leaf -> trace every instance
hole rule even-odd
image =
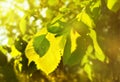
[[[117,1],[118,0],[107,0],[107,6],[109,9],[113,9],[112,8],[115,4]]]
[[[84,23],[80,21],[75,20],[73,24],[72,25],[77,32],[82,36],[87,35],[88,32],[89,34],[89,27]]]
[[[84,36],[79,36],[81,37],[77,37],[76,42],[77,45],[75,49],[71,54],[71,56],[68,61],[68,65],[70,65],[70,66],[79,64],[83,61],[82,60],[86,54],[87,49],[90,43],[90,39],[89,41],[90,37],[88,36],[84,37],[86,36],[82,37]]]
[[[21,20],[19,24],[19,28],[22,34],[26,34],[25,33],[27,29],[26,28],[27,22],[25,18],[27,17],[25,15]]]
[[[13,58],[17,57],[17,56],[21,55],[21,52],[16,49],[15,45],[12,45],[11,48],[12,52],[11,50],[11,53],[10,53]]]
[[[95,1],[93,6],[92,4],[90,8],[92,15],[92,20],[93,18],[95,22],[96,21],[100,15],[100,8],[101,4],[100,0],[96,0],[96,3]]]
[[[89,34],[91,38],[93,41],[94,48],[95,50],[95,54],[96,58],[103,62],[105,59],[105,55],[101,49],[97,41],[97,38],[96,33],[93,29],[89,30],[91,31]]]
[[[66,42],[63,55],[63,61],[64,65],[67,64],[68,61],[71,55],[71,40],[69,36],[68,35]]]
[[[48,4],[51,6],[55,6],[60,2],[57,0],[48,0]]]
[[[60,12],[65,13],[70,11],[69,7],[68,9],[65,5],[63,6],[59,9]]]
[[[94,21],[92,19],[85,11],[83,11],[76,16],[76,17],[78,20],[79,21],[80,21],[87,25],[88,27],[93,28],[95,27]]]
[[[63,54],[63,49],[60,45],[60,42],[63,36],[57,37],[54,36],[54,34],[48,33],[46,28],[42,28],[40,31],[40,32],[37,33],[35,37],[46,34],[47,32],[46,39],[50,42],[50,46],[48,50],[44,55],[45,56],[40,57],[36,52],[34,49],[33,45],[33,41],[34,39],[31,40],[28,44],[25,51],[26,55],[27,59],[28,57],[29,63],[33,61],[34,61],[37,67],[37,69],[39,69],[46,73],[47,74],[48,74],[54,71],[57,67],[60,62],[62,54]]]
[[[77,43],[76,42],[78,37],[80,37],[79,33],[76,33],[78,32],[72,29],[71,30],[70,34],[67,38],[67,39],[64,50],[63,59],[63,63],[68,65],[72,65],[74,63],[72,62],[76,62],[76,60],[74,61],[74,59],[78,58],[79,59],[78,55],[74,55],[74,58],[72,53],[76,50],[77,46]]]
[[[83,66],[88,63],[90,63],[90,62],[89,58],[93,56],[92,52],[93,54],[93,46],[91,45],[90,44],[87,48],[86,53],[83,58],[81,62],[82,67]]]
[[[33,45],[34,49],[40,57],[44,56],[45,54],[48,50],[50,46],[50,44],[48,40],[46,39],[46,35],[42,35],[35,37],[33,41]]]
[[[107,0],[107,7],[114,12],[117,12],[120,8],[120,0]]]
[[[27,43],[26,41],[21,38],[23,37],[19,37],[15,40],[14,44],[16,49],[21,52],[24,52],[26,47]]]
[[[57,33],[61,31],[63,29],[61,28],[59,23],[56,23],[52,25],[48,25],[47,29],[49,33],[50,32],[53,33]]]
[[[56,17],[55,16],[51,22],[51,24],[53,24],[57,22],[59,20],[63,18],[63,15],[62,14],[58,14]]]
[[[87,73],[90,80],[92,81],[92,69],[90,64],[86,64],[84,67],[85,72]]]

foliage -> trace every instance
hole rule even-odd
[[[120,53],[119,43],[120,39],[120,31],[119,27],[120,23],[120,11],[119,0],[33,0],[1,0],[0,3],[0,62],[0,81],[3,82],[19,82],[17,81],[23,82],[27,81],[28,82],[69,82],[120,82],[120,73],[119,71],[120,61],[119,57]]]

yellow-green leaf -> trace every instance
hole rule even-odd
[[[90,80],[92,80],[92,69],[90,65],[91,64],[86,64],[84,67],[85,72],[87,73]]]
[[[59,2],[59,0],[48,0],[48,4],[51,6],[56,6]]]
[[[95,50],[95,54],[96,58],[100,60],[100,61],[104,61],[105,59],[105,55],[99,45],[97,41],[97,37],[96,33],[92,28],[90,31],[90,34],[89,34],[91,38],[93,41],[94,48]]]
[[[80,34],[76,31],[73,29],[72,28],[70,33],[71,43],[71,53],[74,52],[77,46],[77,45],[76,41],[79,36],[80,38]]]
[[[48,74],[54,71],[57,67],[60,62],[62,54],[63,54],[63,49],[60,45],[60,42],[62,38],[62,36],[58,37],[55,37],[54,34],[48,33],[47,32],[47,29],[46,28],[42,28],[40,32],[37,33],[35,37],[38,36],[39,36],[47,33],[47,35],[46,34],[46,39],[50,42],[50,46],[48,50],[45,54],[44,56],[40,57],[36,52],[34,49],[33,44],[33,39],[29,42],[27,46],[25,51],[26,55],[26,56],[29,60],[29,64],[31,61],[34,61],[37,67],[37,69],[39,69],[46,73],[47,74]]]
[[[51,22],[51,24],[55,23],[56,22],[62,18],[64,16],[62,14],[58,14],[56,17],[55,16]]]
[[[27,22],[25,18],[26,18],[26,16],[22,18],[19,24],[19,28],[22,34],[26,34],[25,33],[27,29],[26,28]]]
[[[10,53],[13,58],[21,55],[21,52],[16,49],[14,45],[12,45],[11,48],[12,49],[11,53]]]
[[[117,1],[118,0],[107,0],[107,5],[109,9],[113,9],[112,8]]]
[[[120,8],[120,0],[107,0],[107,7],[114,12],[117,12]]]
[[[95,27],[94,21],[92,19],[85,11],[82,11],[82,12],[78,14],[76,18],[79,20],[77,21],[80,21],[87,25],[88,27],[93,28]]]
[[[87,48],[86,53],[83,58],[81,62],[82,67],[83,66],[88,63],[90,63],[89,58],[90,57],[94,54],[92,54],[93,50],[93,46],[91,45],[90,44]]]

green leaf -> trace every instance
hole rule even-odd
[[[35,37],[33,41],[33,45],[34,49],[40,57],[44,56],[45,54],[48,50],[50,46],[50,42],[46,39],[46,35],[41,35],[36,37]]]
[[[83,51],[80,50],[78,51],[74,51],[76,52],[72,53],[67,63],[67,65],[72,66],[80,63],[82,58],[84,57],[81,57],[85,54],[81,53],[78,53]]]
[[[50,32],[53,33],[57,33],[61,31],[62,29],[59,23],[56,23],[52,25],[48,25],[47,29],[49,33]]]
[[[68,61],[71,55],[71,40],[69,36],[68,35],[66,42],[63,55],[63,61],[64,65],[67,64]]]
[[[24,52],[26,47],[27,43],[26,41],[21,38],[23,37],[19,37],[15,40],[14,44],[16,49],[21,52]]]
[[[70,57],[68,61],[68,65],[72,66],[73,65],[80,64],[83,58],[86,54],[86,51],[90,43],[90,39],[89,41],[90,37],[88,36],[85,37],[81,36],[76,38],[76,43],[77,45],[74,51],[72,52]]]
[[[77,56],[76,52],[78,53],[82,51],[79,50],[79,48],[77,49],[78,45],[77,43],[77,39],[81,36],[79,35],[81,34],[77,33],[78,32],[73,29],[71,29],[71,30],[68,37],[67,38],[67,39],[64,50],[63,59],[63,63],[67,65],[71,65],[70,66],[75,64],[79,62],[76,62],[80,60],[80,55],[78,54]],[[77,59],[77,60],[76,61],[76,59]],[[78,49],[76,50],[78,51],[75,50]]]

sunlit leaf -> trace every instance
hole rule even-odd
[[[11,53],[10,53],[13,58],[21,55],[21,52],[16,49],[14,45],[12,45],[11,48],[12,52],[11,50]]]
[[[69,11],[70,9],[65,6],[63,6],[58,10],[64,13]]]
[[[19,24],[19,28],[22,34],[26,34],[25,33],[27,29],[26,30],[27,20],[25,19],[26,17],[25,15],[21,20]]]
[[[25,52],[28,59],[29,59],[29,63],[33,61],[34,61],[37,67],[37,69],[39,69],[46,73],[47,74],[48,74],[54,71],[57,67],[61,59],[61,57],[63,53],[63,48],[61,48],[60,43],[60,42],[62,38],[62,36],[58,37],[55,37],[54,34],[48,33],[47,32],[47,29],[46,28],[42,28],[40,32],[37,33],[35,37],[38,36],[39,36],[47,33],[47,35],[46,34],[46,39],[50,42],[50,46],[48,50],[44,55],[45,56],[40,57],[36,52],[34,49],[33,44],[33,38],[28,44]]]
[[[79,13],[76,18],[79,20],[77,21],[81,21],[87,25],[88,27],[93,28],[95,27],[94,21],[92,19],[85,11],[83,11]]]
[[[79,1],[80,5],[83,7],[86,7],[86,5],[89,5],[91,1],[89,0],[80,1],[79,0],[78,0],[77,2],[78,5],[78,2]]]
[[[100,7],[101,3],[100,0],[95,0],[97,1],[93,4],[95,5],[91,5],[90,9],[92,13],[94,20],[98,19],[100,15]]]
[[[80,34],[76,31],[73,29],[72,28],[70,33],[71,43],[71,53],[74,52],[77,46],[77,42],[75,41],[79,38],[77,37],[80,37]]]
[[[90,44],[87,48],[86,53],[83,58],[81,62],[81,64],[82,66],[90,62],[88,58],[89,56],[90,58],[93,54],[92,55],[93,50],[93,46],[91,45]]]
[[[120,8],[120,0],[107,0],[107,7],[111,10],[115,12],[117,12]]]
[[[48,50],[50,45],[49,41],[46,39],[46,35],[41,35],[36,37],[35,37],[33,41],[33,45],[34,49],[38,55],[42,56],[41,57],[45,55],[45,54]]]
[[[100,0],[98,0],[94,3],[95,4],[91,6],[90,10],[93,12],[94,9],[97,8],[101,7],[100,6],[100,2],[101,4]],[[98,13],[97,11],[96,13]],[[98,10],[99,10],[100,9],[98,9]]]
[[[51,6],[56,6],[59,2],[59,0],[48,0],[48,4]]]
[[[95,50],[95,54],[96,58],[100,60],[100,61],[104,61],[105,59],[105,55],[99,45],[97,41],[97,36],[95,31],[91,29],[91,31],[89,35],[90,35],[93,41],[94,48]]]
[[[56,22],[62,18],[64,16],[61,14],[59,14],[54,18],[53,19],[51,22],[51,24],[55,23]]]
[[[91,64],[86,64],[84,67],[85,72],[87,73],[90,80],[92,80],[92,69],[90,65]]]
[[[55,13],[51,10],[53,9],[48,8],[46,11],[46,18],[50,19],[53,18],[54,14]]]
[[[117,1],[118,0],[107,0],[107,5],[109,9],[113,9],[112,8],[115,4]]]

